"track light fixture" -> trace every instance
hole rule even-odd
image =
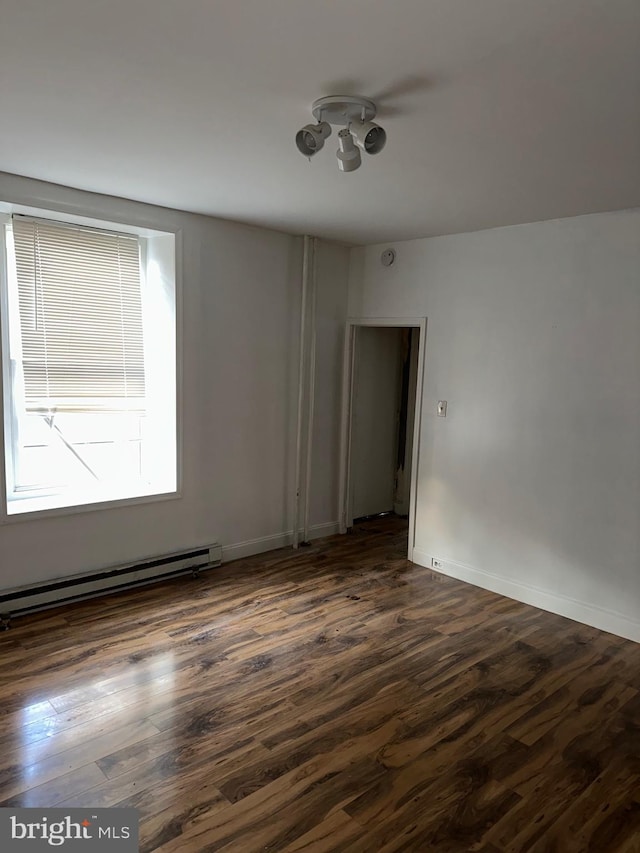
[[[345,172],[353,171],[360,167],[361,163],[361,157],[359,149],[355,145],[353,136],[348,129],[344,128],[338,132],[338,141],[339,147],[336,153],[339,169]]]
[[[322,121],[315,125],[308,124],[300,130],[296,136],[296,144],[300,152],[307,157],[311,157],[323,147],[324,141],[331,133],[331,126],[326,122]]]
[[[385,130],[374,122],[369,121],[365,122],[355,122],[350,127],[350,131],[357,145],[364,151],[369,154],[375,154],[380,152],[383,148],[386,142],[386,134]]]
[[[370,154],[380,153],[386,142],[386,131],[372,120],[376,114],[376,105],[368,99],[355,96],[330,96],[316,100],[312,105],[312,113],[318,123],[305,125],[296,135],[296,145],[302,155],[309,158],[322,148],[325,140],[331,133],[331,124],[344,127],[338,134],[338,149],[336,153],[339,169],[345,172],[355,171],[361,164],[361,151]]]

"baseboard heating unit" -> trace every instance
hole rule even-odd
[[[76,575],[13,589],[0,594],[0,631],[9,628],[11,618],[67,603],[84,599],[189,573],[197,576],[200,571],[219,566],[222,560],[222,550],[219,543],[198,548],[145,559],[139,562],[107,569],[98,572]]]

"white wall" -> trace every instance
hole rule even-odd
[[[351,518],[357,518],[393,510],[398,430],[398,412],[400,393],[400,350],[401,332],[398,328],[356,327],[352,406],[351,455]]]
[[[397,262],[388,269],[379,264],[380,245],[352,251],[348,313],[352,316],[428,316],[428,322],[417,494],[416,560],[427,565],[435,555],[450,574],[640,641],[640,213],[637,209],[396,244]],[[449,400],[448,418],[435,418],[438,399]]]
[[[229,558],[284,544],[292,527],[293,503],[292,494],[297,375],[301,239],[279,233],[65,188],[0,173],[0,200],[166,230],[180,229],[182,265],[182,493],[179,499],[51,516],[2,519],[0,531],[0,589],[86,571],[219,540]],[[321,243],[322,262],[319,266],[319,395],[322,401],[340,399],[339,373],[334,367],[341,359],[348,254],[344,248]],[[337,518],[337,478],[330,446],[338,432],[337,411],[330,404],[321,414],[326,455],[316,459],[313,471],[314,500],[310,521],[323,533],[335,526]]]

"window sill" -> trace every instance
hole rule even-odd
[[[61,501],[65,500],[62,495],[41,496],[34,498],[24,498],[7,502],[6,514],[0,519],[0,523],[22,522],[45,517],[64,516],[123,507],[181,499],[181,493],[177,490],[172,491],[134,494],[126,497],[101,497],[84,495],[78,497],[73,503],[69,503],[68,498],[62,506]]]

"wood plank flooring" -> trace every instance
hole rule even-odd
[[[640,851],[640,646],[436,574],[406,562],[406,524],[393,518],[360,524],[351,535],[324,540],[298,552],[284,550],[233,563],[202,575],[86,602],[18,620],[0,639],[0,798],[2,806],[133,806],[140,811],[141,851],[253,853],[390,853],[394,851],[582,853],[632,853]]]

